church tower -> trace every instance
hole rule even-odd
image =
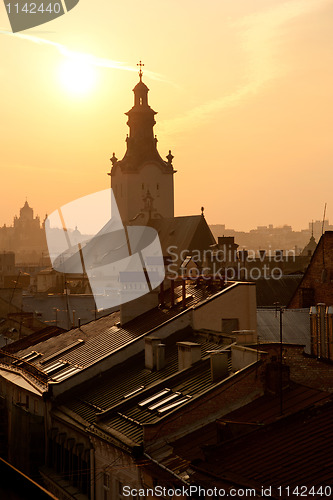
[[[140,60],[139,82],[134,88],[134,105],[126,114],[128,118],[129,134],[126,139],[127,149],[123,159],[118,161],[114,153],[111,159],[112,165],[111,172],[107,175],[111,175],[111,187],[115,196],[120,214],[124,224],[132,224],[145,225],[150,220],[174,217],[174,198],[173,175],[175,171],[172,164],[173,157],[170,150],[165,162],[157,152],[157,139],[153,131],[156,112],[148,105],[148,88],[142,81],[142,64]]]

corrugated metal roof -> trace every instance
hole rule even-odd
[[[96,414],[101,411],[106,410],[123,401],[126,402],[134,397],[143,399],[141,395],[144,391],[139,391],[130,398],[123,397],[142,386],[146,389],[154,384],[163,380],[178,372],[178,363],[177,348],[174,342],[166,345],[166,365],[161,371],[151,371],[145,368],[145,359],[144,352],[140,353],[128,360],[124,363],[113,368],[106,373],[99,379],[98,384],[94,383],[85,383],[84,388],[79,388],[71,392],[71,394],[63,400],[66,407],[79,415],[90,423],[96,422]],[[186,336],[186,338],[193,340],[201,344],[201,357],[206,356],[208,351],[212,349],[221,348],[221,345],[207,340],[199,336]],[[185,382],[181,382],[176,390],[186,391],[187,387]],[[193,384],[198,384],[196,377],[201,377],[199,373],[193,380]],[[182,339],[184,335],[177,337]]]
[[[166,380],[164,385],[159,384],[154,393],[150,391],[134,397],[130,403],[124,404],[121,410],[117,406],[117,411],[121,411],[122,415],[132,420],[131,434],[133,430],[133,426],[141,429],[139,434],[142,440],[142,431],[141,426],[144,424],[158,422],[164,414],[157,411],[167,405],[158,408],[149,410],[148,405],[143,407],[138,405],[139,402],[151,395],[157,394],[165,387],[171,390],[170,394],[179,392],[181,396],[187,396],[196,397],[218,384],[220,381],[212,382],[210,370],[210,360],[207,358],[197,363],[186,371],[176,373],[173,377]],[[124,425],[121,420],[111,412],[110,415],[103,418],[102,423],[104,429],[114,429],[125,434],[128,437],[133,438],[132,434],[128,435],[123,429]],[[180,408],[192,399],[189,399],[176,408]],[[175,408],[171,408],[170,411],[174,410]]]
[[[30,362],[41,370],[45,369],[57,360],[61,360],[73,365],[77,365],[80,369],[84,369],[106,356],[110,355],[130,342],[134,341],[154,328],[173,318],[182,312],[181,304],[170,308],[154,308],[122,326],[116,326],[120,319],[120,312],[115,312],[72,330],[38,343],[32,347],[42,355],[37,359]],[[191,283],[186,286],[186,306],[191,307],[211,297],[220,291],[219,287],[199,286]],[[24,349],[18,352],[17,356],[21,358],[31,351],[31,345],[28,349]],[[84,340],[74,348],[65,352],[67,347],[80,340]],[[182,287],[175,287],[175,297],[181,297]],[[51,356],[52,360],[49,364],[43,364],[43,360]]]
[[[305,352],[309,353],[311,352],[310,341],[310,326],[309,309],[285,309],[282,317],[283,331],[283,341],[287,343],[306,345]],[[276,312],[276,309],[257,309],[257,332],[261,342],[264,341],[279,342],[280,338],[280,325],[279,312]]]

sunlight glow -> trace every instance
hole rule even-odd
[[[60,80],[63,85],[71,94],[80,95],[86,94],[91,91],[96,81],[96,69],[82,58],[67,58],[62,64],[60,68]]]

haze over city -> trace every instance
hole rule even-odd
[[[73,11],[39,28],[16,34],[11,33],[4,6],[0,6],[0,42],[3,55],[1,69],[1,157],[2,179],[0,190],[0,224],[10,224],[26,198],[41,217],[73,199],[109,187],[110,158],[114,150],[118,159],[124,155],[127,129],[125,113],[132,105],[131,90],[137,82],[136,63],[142,58],[145,82],[150,89],[150,106],[158,112],[156,130],[160,154],[165,157],[171,149],[174,156],[175,180],[175,215],[199,214],[202,205],[209,224],[223,223],[238,230],[248,230],[259,225],[292,225],[294,229],[306,228],[309,220],[322,218],[324,203],[328,202],[326,217],[333,220],[330,192],[332,177],[332,96],[333,76],[331,48],[333,36],[331,25],[333,6],[329,0],[262,0],[234,2],[216,0],[206,3],[184,1],[111,3],[106,0],[93,4],[87,0],[81,0]]]

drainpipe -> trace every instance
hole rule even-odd
[[[90,448],[90,500],[95,500],[95,451],[93,445],[91,436],[89,436]]]
[[[171,279],[171,306],[172,308],[174,305],[174,279]]]

